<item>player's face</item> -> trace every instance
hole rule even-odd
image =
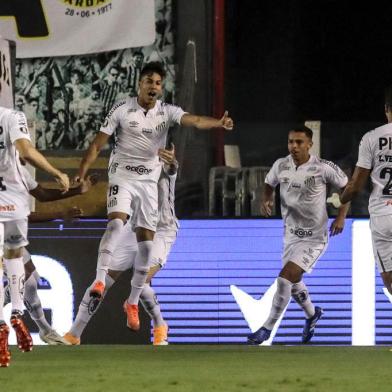
[[[154,106],[156,101],[162,94],[162,79],[160,75],[156,73],[151,74],[143,76],[139,83],[139,99],[140,103],[142,103],[152,107]]]
[[[307,137],[305,133],[301,132],[297,132],[291,131],[288,136],[288,149],[290,154],[295,162],[301,164],[305,162],[309,159],[309,151],[312,146],[312,140]]]

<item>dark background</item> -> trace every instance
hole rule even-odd
[[[308,120],[322,120],[322,156],[327,159],[348,161],[350,165],[355,165],[358,143],[363,133],[386,121],[383,110],[384,88],[392,82],[392,46],[390,32],[392,17],[392,4],[388,2],[363,3],[351,1],[278,1],[266,0],[262,2],[227,0],[226,27],[226,104],[236,122],[236,131],[226,137],[226,142],[239,144],[244,165],[271,165],[276,158],[286,154],[286,137],[288,129],[293,122]]]

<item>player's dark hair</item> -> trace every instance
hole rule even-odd
[[[304,133],[311,141],[313,136],[313,131],[309,128],[304,125],[296,125],[291,128],[289,132],[299,132]]]
[[[385,90],[385,109],[388,111],[392,111],[392,85],[389,85]]]
[[[166,75],[166,73],[163,67],[163,64],[159,62],[150,62],[146,64],[145,64],[141,71],[140,78],[140,80],[143,76],[147,75],[151,75],[154,73],[156,73],[161,76],[162,79],[164,79]]]

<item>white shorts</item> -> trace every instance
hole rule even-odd
[[[328,244],[329,243],[319,242],[302,241],[295,242],[289,243],[284,245],[283,260],[283,265],[290,261],[296,264],[304,270],[305,272],[310,273],[314,267],[319,258],[323,255],[327,248]]]
[[[126,228],[123,231],[117,247],[113,255],[112,261],[109,267],[109,269],[116,271],[125,271],[133,268],[135,259],[138,251],[138,247],[135,233]],[[162,232],[157,232],[154,238],[152,252],[152,259],[150,263],[150,267],[157,266],[163,267],[165,265],[172,246],[176,239],[176,233],[174,232],[167,233],[166,235]]]
[[[152,253],[152,258],[151,262],[150,267],[159,266],[163,268],[166,263],[172,247],[176,239],[176,232],[166,233],[166,234],[158,231],[155,235],[153,244]]]
[[[107,208],[108,214],[115,212],[121,212],[125,213],[131,217],[131,223],[133,228],[141,227],[152,231],[156,231],[157,220],[158,216],[158,196],[157,183],[152,181],[140,181],[127,179],[120,176],[121,172],[117,172],[114,176],[113,173],[110,177],[107,196]]]
[[[384,216],[378,216],[370,218],[370,227],[372,235],[372,240],[374,257],[376,261],[377,266],[380,273],[392,271],[392,215],[388,215]]]
[[[27,218],[11,221],[0,222],[1,229],[0,230],[0,247],[2,252],[4,248],[9,249],[17,249],[21,247],[27,246],[29,243],[27,239],[28,226],[28,222]],[[3,252],[2,254],[0,255],[3,256]]]

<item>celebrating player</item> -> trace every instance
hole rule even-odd
[[[386,89],[385,98],[385,112],[388,123],[382,126],[368,132],[364,135],[359,145],[358,160],[352,177],[344,191],[341,195],[341,202],[345,203],[353,199],[363,188],[367,182],[370,175],[373,188],[369,200],[370,226],[372,235],[373,251],[377,266],[388,292],[392,294],[392,168],[390,160],[392,155],[392,85]]]
[[[272,306],[269,317],[261,328],[248,336],[248,344],[257,345],[268,339],[275,324],[284,311],[292,296],[303,309],[307,316],[301,342],[306,343],[313,337],[316,324],[323,314],[323,310],[312,303],[306,286],[302,279],[303,272],[311,272],[317,261],[323,254],[327,248],[328,240],[326,201],[326,185],[331,184],[341,189],[347,184],[347,178],[343,171],[331,162],[319,158],[309,154],[312,143],[313,132],[304,125],[291,130],[288,135],[288,148],[290,155],[284,158],[279,159],[274,163],[265,180],[262,197],[261,211],[263,216],[270,216],[273,203],[273,193],[276,186],[280,184],[281,209],[285,227],[284,238],[283,267],[277,279],[277,290],[273,298]],[[338,215],[330,227],[330,232],[332,236],[342,232],[348,205],[340,206]]]
[[[23,260],[25,272],[24,299],[24,304],[32,319],[38,327],[41,340],[50,345],[67,345],[70,344],[50,326],[45,317],[41,302],[38,296],[37,287],[40,277],[31,258],[30,254],[25,247],[23,250]],[[86,193],[97,181],[97,176],[90,176],[78,186],[70,189],[66,192],[62,192],[57,189],[51,189],[43,187],[35,181],[26,169],[22,165],[21,169],[29,193],[39,201],[44,202],[59,200]],[[78,207],[73,207],[66,210],[49,212],[31,212],[28,218],[29,223],[36,222],[43,222],[55,219],[71,220],[82,216],[83,212]],[[5,288],[5,298],[4,307],[10,300],[8,279]]]
[[[69,180],[67,175],[54,168],[33,146],[31,142],[26,119],[24,113],[0,107],[0,257],[4,256],[3,260],[7,271],[9,281],[12,307],[11,324],[15,331],[19,348],[23,351],[32,351],[32,339],[22,319],[23,307],[24,266],[22,257],[23,247],[27,245],[27,217],[29,213],[29,195],[21,169],[21,165],[19,161],[19,155],[28,162],[52,175],[60,184],[62,191],[67,191],[69,187]],[[10,353],[8,347],[8,341],[9,327],[5,324],[3,311],[4,295],[3,285],[0,285],[0,366],[8,366],[10,361]],[[0,269],[0,281],[2,281],[3,273],[2,265]]]
[[[185,112],[179,107],[163,103],[158,99],[162,94],[162,86],[165,72],[160,63],[152,62],[146,64],[141,71],[138,96],[117,103],[110,111],[97,135],[89,147],[81,163],[77,178],[84,178],[88,170],[111,135],[115,134],[115,146],[112,152],[109,164],[109,184],[107,198],[108,224],[99,246],[96,278],[89,295],[101,298],[105,289],[105,282],[109,267],[124,225],[130,216],[132,227],[135,231],[138,244],[138,252],[135,260],[131,294],[124,304],[128,320],[128,326],[133,330],[139,330],[138,305],[139,297],[146,281],[157,222],[157,183],[161,170],[161,163],[158,156],[158,148],[164,148],[169,127],[176,123],[185,126],[193,126],[199,129],[220,128],[233,129],[233,122],[226,112],[221,119],[194,115]]]
[[[158,153],[164,164],[158,183],[158,218],[157,231],[153,241],[152,257],[146,282],[140,296],[140,300],[153,322],[154,345],[168,345],[167,338],[168,327],[161,314],[160,307],[153,289],[150,285],[151,280],[160,269],[165,265],[172,246],[175,241],[178,229],[178,221],[174,212],[175,184],[177,173],[177,162],[175,158],[174,145],[170,150],[160,149]],[[119,244],[115,251],[106,276],[103,298],[109,289],[119,277],[123,271],[133,268],[137,250],[137,243],[136,236],[128,221],[120,235]],[[71,344],[76,345],[80,344],[80,338],[88,323],[97,310],[101,300],[90,296],[91,285],[86,291],[79,307],[78,313],[70,330],[63,338]]]

